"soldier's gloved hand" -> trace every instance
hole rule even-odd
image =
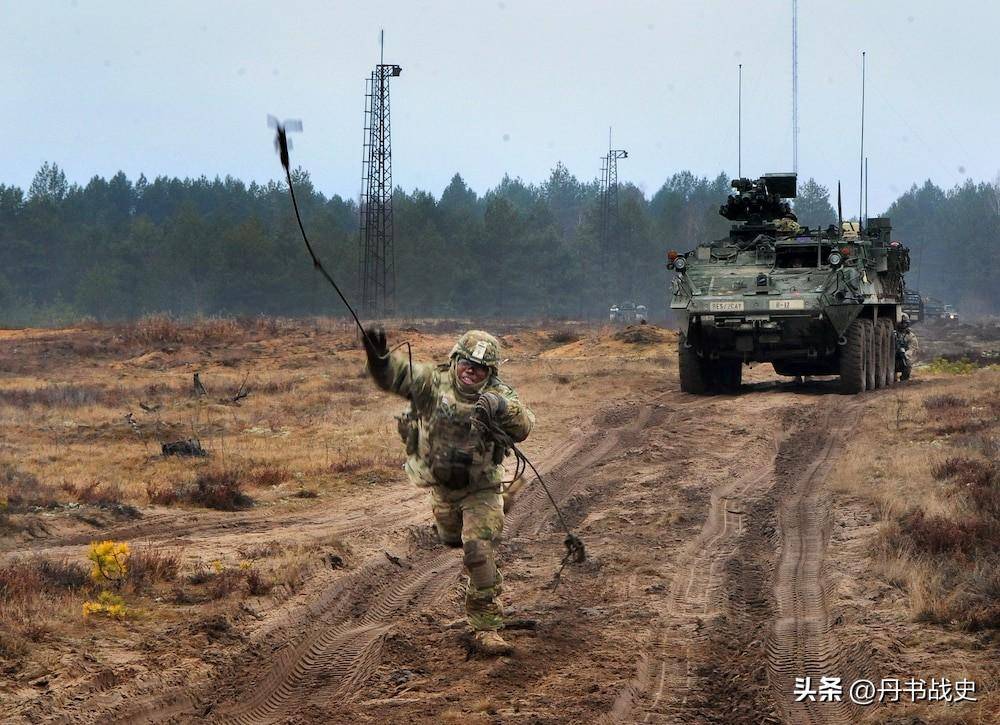
[[[507,410],[507,400],[500,395],[494,392],[487,392],[480,395],[475,405],[474,412],[475,417],[486,426],[496,425],[499,421],[499,418],[505,414]]]
[[[369,369],[373,375],[377,375],[385,371],[389,365],[389,353],[385,330],[382,326],[376,324],[368,327],[365,331],[363,342],[367,357]]]

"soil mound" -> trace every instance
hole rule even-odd
[[[630,325],[625,328],[617,332],[613,336],[614,339],[628,344],[654,344],[662,342],[666,339],[660,329],[654,326],[648,325]]]

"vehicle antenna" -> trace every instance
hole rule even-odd
[[[861,162],[859,172],[859,232],[861,223],[863,206],[862,202],[864,190],[864,131],[865,109],[865,84],[866,62],[866,52],[862,50],[862,83],[861,106],[861,121],[860,150]]]
[[[864,214],[865,224],[867,227],[868,217],[868,186],[869,188],[868,179],[868,159],[867,155],[864,159]]]
[[[742,86],[742,64],[739,64],[738,69],[738,171],[737,178],[742,178],[741,167],[741,128]]]
[[[843,227],[842,199],[841,190],[841,183],[838,179],[838,194],[837,198],[838,218],[838,233],[842,235]]]

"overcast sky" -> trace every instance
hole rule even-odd
[[[281,173],[265,123],[266,113],[303,119],[305,132],[294,140],[293,163],[306,167],[321,191],[356,198],[360,185],[364,81],[379,58],[378,29],[386,29],[386,61],[402,65],[402,76],[392,81],[392,124],[395,184],[440,193],[456,171],[479,193],[496,184],[505,172],[536,183],[560,160],[581,180],[597,177],[611,125],[616,147],[629,150],[619,174],[652,194],[672,172],[686,169],[705,175],[736,172],[737,65],[743,66],[743,175],[791,170],[791,0],[721,1],[637,1],[339,2],[41,0],[32,2],[1,0],[0,5],[0,89],[5,107],[0,124],[0,182],[26,187],[43,161],[56,161],[76,183],[124,170],[130,177],[225,175],[265,181]],[[873,216],[912,184],[928,178],[947,188],[967,178],[990,180],[1000,171],[1000,100],[997,57],[1000,5],[992,2],[922,0],[835,2],[800,1],[799,6],[799,173],[832,187],[843,180],[846,211],[854,212],[858,198],[861,50],[868,54],[865,147],[870,169],[870,208]]]

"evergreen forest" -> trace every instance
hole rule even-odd
[[[176,315],[343,315],[344,309],[308,260],[284,183],[248,184],[234,178],[128,178],[121,172],[109,179],[94,177],[85,185],[71,184],[57,164],[45,163],[27,190],[0,184],[0,325],[58,325],[84,318],[112,321],[161,312]],[[730,189],[726,175],[706,179],[684,171],[671,175],[649,198],[631,184],[620,185],[616,263],[610,263],[600,248],[600,190],[597,181],[580,181],[559,163],[543,183],[532,184],[506,176],[493,188],[477,194],[457,173],[440,195],[396,188],[393,203],[398,315],[410,317],[601,319],[610,303],[630,300],[648,305],[654,320],[666,315],[668,276],[665,263],[667,249],[688,250],[701,240],[724,237],[730,224],[717,213]],[[1000,176],[994,183],[972,181],[944,190],[929,181],[912,186],[885,211],[894,226],[893,236],[911,247],[910,286],[954,304],[966,315],[995,314],[1000,310]],[[359,215],[357,201],[319,193],[304,170],[292,174],[304,222],[320,257],[351,299],[358,299]],[[801,223],[824,227],[836,220],[829,190],[811,179],[801,182],[795,208]]]

